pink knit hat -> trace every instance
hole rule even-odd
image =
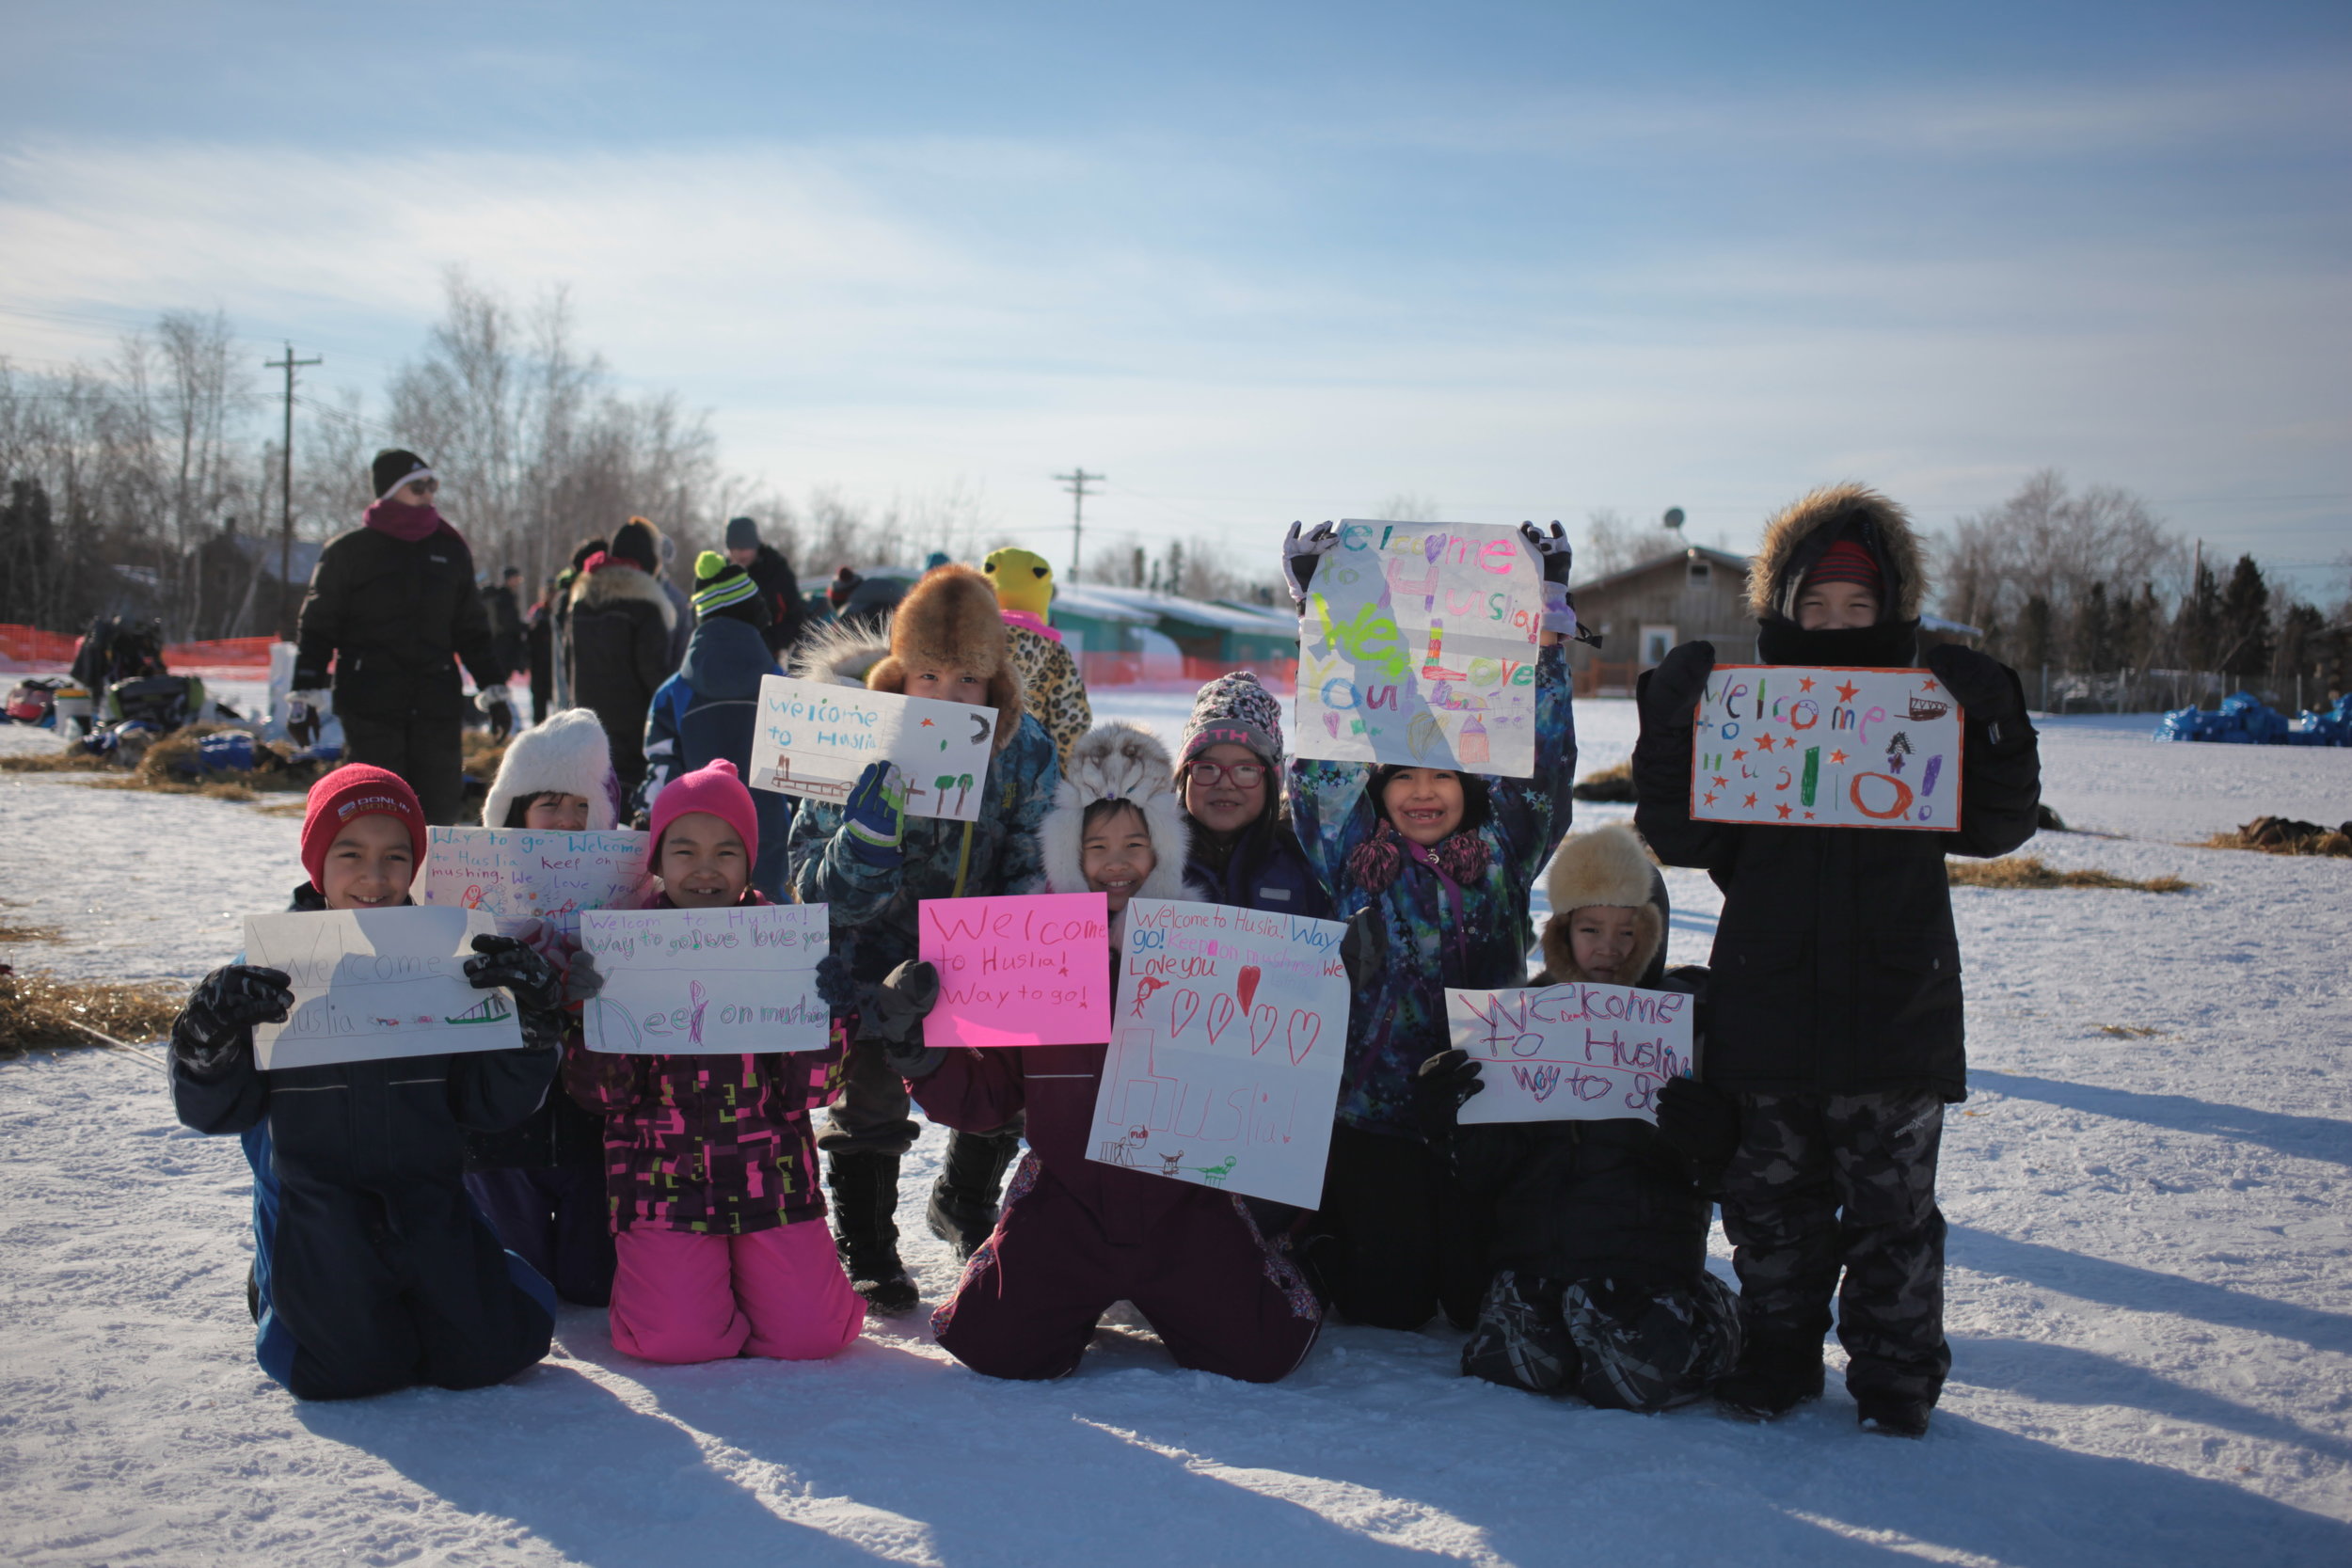
[[[661,838],[668,826],[678,817],[694,812],[714,815],[737,831],[744,846],[747,860],[756,862],[760,850],[755,805],[732,761],[723,758],[672,780],[658,795],[649,813],[654,854],[658,862]]]

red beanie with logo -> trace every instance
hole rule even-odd
[[[733,761],[722,758],[672,780],[658,795],[651,809],[649,821],[653,850],[658,865],[661,838],[668,826],[679,816],[692,813],[705,813],[717,816],[736,831],[742,842],[748,861],[756,862],[760,848],[756,808],[748,787],[742,784]]]
[[[342,829],[359,816],[381,814],[396,817],[407,830],[417,868],[421,868],[426,853],[426,825],[417,798],[410,786],[395,773],[370,765],[353,764],[340,768],[319,779],[310,789],[300,841],[300,859],[313,887],[324,891],[323,871],[327,852]]]

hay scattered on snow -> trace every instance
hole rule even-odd
[[[2192,890],[2197,884],[2170,876],[2140,879],[2126,879],[2100,869],[2056,870],[2038,857],[2010,856],[1990,861],[1947,859],[1947,879],[1953,885],[2016,890],[2072,888],[2113,889],[2173,894]]]
[[[0,1058],[18,1056],[32,1049],[100,1045],[99,1039],[73,1024],[84,1024],[129,1044],[164,1037],[185,1000],[186,988],[160,982],[132,985],[61,980],[44,972],[18,973],[0,965]]]

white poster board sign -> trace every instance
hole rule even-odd
[[[1111,1033],[1089,1141],[1090,1160],[1309,1208],[1319,1203],[1346,1043],[1350,987],[1338,953],[1344,924],[1194,902],[1136,897],[1128,905]]]
[[[1734,665],[1714,668],[1696,709],[1691,812],[1693,818],[1750,824],[1956,831],[1960,821],[1963,712],[1931,671]]]
[[[461,971],[474,936],[496,933],[495,917],[480,911],[410,906],[379,910],[275,913],[246,918],[244,962],[285,972],[295,999],[285,1023],[257,1023],[253,1033],[257,1065],[264,1070],[453,1053],[516,1048],[523,1044],[513,998],[503,989],[475,990]]]
[[[763,677],[746,784],[835,804],[845,800],[862,775],[876,761],[895,762],[909,780],[907,816],[976,821],[981,804],[998,717],[996,709],[773,675]]]
[[[424,904],[479,910],[508,918],[539,918],[576,942],[580,911],[619,907],[641,901],[651,886],[649,833],[622,830],[575,832],[464,827],[432,827],[430,831],[421,897]]]
[[[1692,1070],[1694,998],[1685,994],[1578,981],[1538,989],[1446,990],[1451,1043],[1481,1063],[1482,1090],[1465,1101],[1457,1117],[1462,1124],[1628,1118],[1655,1122],[1654,1095],[1666,1079]]]
[[[822,1050],[828,1044],[831,1016],[817,985],[817,966],[829,951],[827,905],[738,906],[715,910],[590,911],[580,916],[581,950],[592,955],[604,984],[583,1009],[583,1037],[590,1050],[612,1053],[684,1054],[750,1054]]]
[[[1534,772],[1534,693],[1543,607],[1541,569],[1517,529],[1492,525],[1401,523],[1351,520],[1341,525],[1339,546],[1321,557],[1310,581],[1307,609],[1301,619],[1295,751],[1300,755],[1345,761],[1443,768],[1502,776],[1529,777]]]

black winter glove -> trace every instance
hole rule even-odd
[[[1963,707],[1969,721],[1985,725],[1991,741],[1998,744],[2006,730],[2022,729],[2023,710],[2015,677],[2006,666],[1983,653],[1959,644],[1940,644],[1927,652],[1924,662]]]
[[[920,1078],[936,1070],[946,1053],[924,1045],[921,1025],[939,999],[940,984],[935,967],[927,961],[911,960],[897,966],[876,990],[872,1016],[863,1033],[882,1042],[885,1062],[903,1078]]]
[[[1424,1134],[1434,1142],[1451,1135],[1457,1126],[1459,1109],[1470,1098],[1483,1090],[1480,1063],[1461,1050],[1448,1050],[1428,1057],[1417,1070],[1415,1085],[1418,1116]]]
[[[214,971],[199,984],[172,1028],[172,1047],[185,1068],[199,1077],[212,1077],[228,1069],[240,1050],[249,1049],[250,1029],[260,1022],[284,1022],[294,1000],[287,973],[265,967],[234,964]]]
[[[592,954],[583,949],[570,956],[564,981],[564,1002],[566,1007],[581,1006],[600,993],[603,978]]]
[[[1695,705],[1715,665],[1715,651],[1710,641],[1694,641],[1676,646],[1647,675],[1641,687],[1639,707],[1643,728],[1659,732],[1692,729]]]
[[[510,992],[522,1011],[555,1012],[562,1008],[566,1001],[564,979],[547,958],[517,938],[486,933],[475,936],[471,944],[476,956],[464,960],[463,971],[473,989],[503,988]]]
[[[1734,1154],[1740,1140],[1740,1111],[1735,1099],[1693,1078],[1678,1076],[1668,1079],[1654,1097],[1659,1137],[1701,1171],[1711,1176],[1721,1171]]]

